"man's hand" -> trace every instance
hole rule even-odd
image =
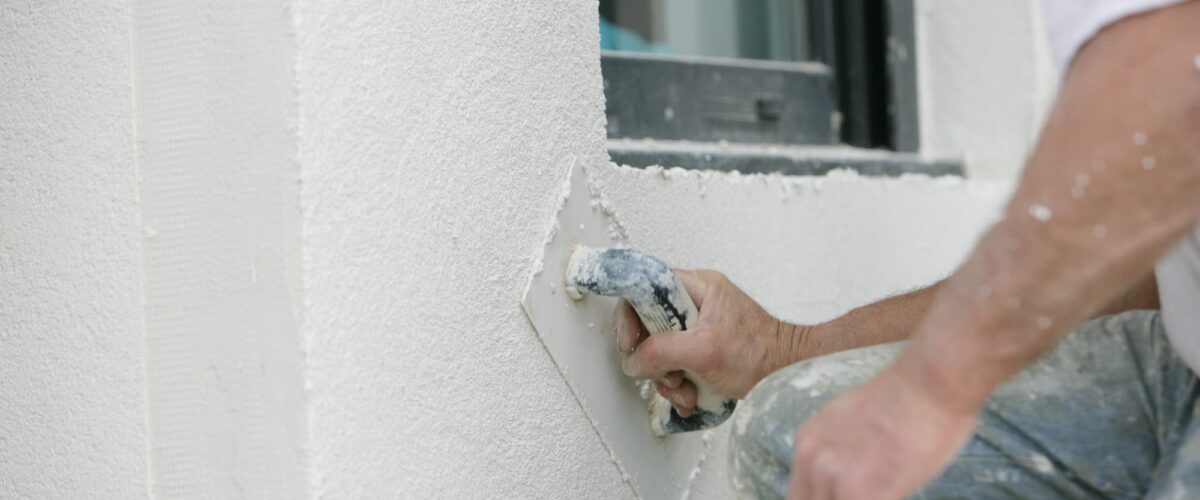
[[[918,384],[906,379],[894,366],[866,384],[837,398],[800,426],[795,441],[788,498],[793,500],[848,499],[898,499],[912,493],[938,473],[968,439],[975,424],[977,412],[948,407]]]
[[[654,379],[658,392],[671,402],[681,416],[689,417],[696,405],[696,387],[683,378],[683,369],[701,378],[723,395],[741,399],[766,375],[789,362],[788,357],[804,331],[774,318],[752,299],[720,273],[706,270],[675,270],[701,314],[696,325],[688,331],[649,335],[631,306],[626,301],[620,301],[615,311],[615,321],[619,350],[625,354],[624,367],[626,373],[633,377]]]

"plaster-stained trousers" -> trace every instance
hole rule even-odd
[[[1134,311],[1085,322],[1054,349],[994,392],[981,414],[973,436],[943,473],[912,497],[920,499],[949,498],[1078,498],[1083,499],[1200,498],[1200,439],[1196,407],[1200,386],[1194,373],[1171,349],[1157,311]],[[744,498],[782,498],[786,493],[794,435],[799,424],[840,393],[864,383],[894,359],[903,345],[898,343],[847,351],[794,364],[767,377],[753,390],[733,418],[731,460],[735,490]]]

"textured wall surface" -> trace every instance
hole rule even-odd
[[[819,178],[727,175],[678,170],[644,170],[603,166],[593,169],[595,181],[629,235],[629,243],[658,255],[681,267],[718,268],[774,314],[789,321],[804,323],[824,321],[859,305],[936,281],[948,274],[971,247],[977,236],[995,216],[1007,193],[1007,184],[921,177],[894,179],[865,178],[842,172]],[[691,490],[696,498],[731,498],[726,474],[728,425],[718,429],[711,453]]]
[[[138,222],[130,48],[129,2],[60,2],[16,1],[0,9],[0,133],[0,498],[146,498],[147,478],[140,242]]]
[[[577,159],[592,168],[597,182],[628,228],[632,241],[681,265],[705,265],[725,270],[779,314],[798,320],[822,319],[868,299],[937,279],[956,263],[1001,197],[1002,188],[924,179],[866,180],[853,177],[800,181],[771,177],[661,173],[616,168],[606,163],[594,3],[516,1],[494,5],[423,5],[304,1],[298,7],[298,133],[304,215],[304,330],[308,345],[311,494],[350,497],[620,498],[631,495],[517,305],[557,201],[567,167]],[[692,492],[710,498],[727,498],[722,438]]]
[[[395,2],[303,0],[259,3],[173,1],[70,4],[26,2],[0,7],[0,62],[13,70],[0,80],[0,463],[0,497],[81,498],[191,497],[468,498],[625,498],[632,494],[518,306],[570,165],[582,162],[636,244],[680,266],[720,268],[775,313],[793,321],[820,321],[875,298],[918,286],[947,274],[991,219],[1033,138],[1048,93],[1031,0],[1010,3],[918,1],[925,152],[966,156],[971,173],[998,182],[919,178],[867,179],[847,174],[807,179],[620,168],[607,162],[595,2]],[[698,498],[728,498],[723,431],[690,490]]]
[[[303,176],[305,331],[309,346],[308,372],[313,494],[338,497],[547,498],[577,490],[595,498],[621,498],[629,491],[527,322],[518,302],[571,159],[595,163],[605,160],[596,3],[520,1],[494,3],[405,3],[300,1],[298,8],[299,157]]]
[[[1024,159],[1032,147],[1056,88],[1056,77],[1044,39],[1039,0],[1014,0],[998,2],[983,0],[915,0],[916,12],[923,152],[934,155],[965,158],[969,176],[983,179],[1014,180],[1023,166]]]
[[[299,295],[300,243],[299,170],[294,161],[294,110],[290,18],[282,6],[271,2],[148,0],[135,2],[135,66],[145,264],[147,367],[152,492],[160,498],[296,498],[304,496],[304,406]]]

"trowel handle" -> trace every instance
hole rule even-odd
[[[677,276],[664,262],[644,252],[627,248],[594,248],[579,246],[574,251],[568,263],[565,275],[566,292],[577,300],[585,293],[624,298],[631,304],[651,335],[673,331],[689,330],[699,318],[699,312]],[[651,429],[657,436],[711,428],[721,423],[731,415],[737,400],[720,396],[703,380],[687,371],[684,376],[697,387],[697,406],[692,415],[686,418],[681,417],[667,401],[656,393],[651,406]]]

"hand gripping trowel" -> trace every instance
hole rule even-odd
[[[594,248],[579,244],[574,249],[568,262],[565,278],[566,292],[572,299],[582,299],[585,292],[597,295],[623,298],[630,302],[651,335],[667,332],[686,330],[695,324],[699,316],[698,310],[673,271],[662,261],[638,250],[627,248]],[[736,400],[720,396],[698,377],[688,376],[697,388],[697,406],[692,415],[686,418],[681,417],[665,399],[656,394],[650,406],[650,427],[655,436],[712,428],[727,419],[736,406]]]
[[[720,397],[697,377],[688,377],[698,388],[697,410],[688,418],[682,418],[647,383],[634,381],[623,374],[612,321],[617,296],[629,300],[651,334],[690,329],[699,314],[676,276],[665,263],[637,250],[622,247],[624,232],[598,194],[592,191],[584,168],[576,164],[570,171],[562,203],[524,296],[523,307],[539,337],[608,451],[636,494],[642,498],[681,498],[707,452],[709,432],[696,432],[718,425],[732,414],[736,401]]]

